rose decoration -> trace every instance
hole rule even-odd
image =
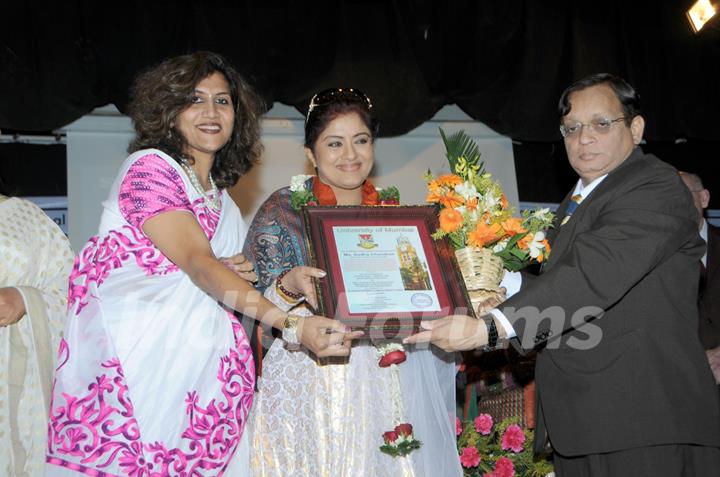
[[[407,359],[407,355],[402,345],[398,343],[389,343],[377,347],[380,358],[378,365],[383,368],[400,364]]]
[[[383,436],[384,444],[379,448],[382,452],[394,457],[405,456],[414,450],[420,448],[422,443],[415,438],[413,434],[412,425],[408,423],[403,423],[397,425],[393,431],[384,432]]]
[[[383,438],[385,442],[385,444],[391,444],[395,443],[398,438],[398,436],[397,432],[393,431],[388,431],[383,434]]]
[[[406,361],[407,355],[402,344],[393,342],[388,342],[376,347],[379,358],[378,365],[382,368],[388,368],[392,374],[392,378],[391,396],[394,404],[395,412],[395,422],[400,422],[392,431],[388,431],[383,434],[384,445],[380,446],[380,450],[385,453],[394,457],[405,456],[415,449],[420,448],[421,442],[414,437],[412,424],[406,422],[402,422],[404,412],[401,394],[400,380],[398,372],[398,365]]]

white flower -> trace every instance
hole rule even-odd
[[[509,241],[509,239],[504,239],[495,244],[493,248],[493,252],[496,253],[503,251],[506,247]]]
[[[533,212],[532,216],[538,219],[543,221],[547,221],[548,220],[548,216],[550,213],[550,209],[548,208],[540,208],[542,209],[538,209]]]
[[[311,175],[305,175],[299,174],[301,175],[296,175],[291,178],[290,183],[290,191],[294,192],[297,191],[305,190],[305,183],[308,179],[312,177]]]
[[[380,357],[382,357],[391,352],[396,351],[404,351],[405,349],[403,345],[399,343],[393,342],[388,342],[377,346],[377,351]]]
[[[544,244],[542,242],[545,238],[544,232],[540,231],[535,233],[532,240],[528,245],[529,253],[532,258],[536,259],[544,252],[545,248]]]
[[[496,208],[500,203],[501,198],[493,195],[490,191],[484,196],[482,198],[481,209],[486,210],[492,210]]]
[[[462,184],[456,185],[454,189],[456,193],[460,195],[467,200],[478,196],[477,190],[473,183],[467,181]]]

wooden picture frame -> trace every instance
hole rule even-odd
[[[319,305],[317,313],[344,322],[354,330],[363,330],[370,339],[376,340],[400,338],[418,331],[421,320],[431,320],[454,314],[475,315],[451,245],[445,240],[435,241],[430,235],[437,229],[439,208],[435,205],[413,205],[409,206],[352,206],[304,207],[302,213],[310,265],[327,271],[327,276],[315,282]]]

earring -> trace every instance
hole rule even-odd
[[[172,129],[169,129],[167,133],[167,139],[171,139],[172,137]]]

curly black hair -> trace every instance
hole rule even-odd
[[[233,186],[238,180],[259,158],[263,150],[260,140],[260,117],[265,110],[264,102],[245,79],[221,56],[211,52],[202,51],[170,58],[137,75],[132,87],[129,113],[137,135],[128,148],[129,153],[148,148],[159,148],[179,162],[184,159],[194,164],[194,158],[186,152],[187,141],[177,129],[172,127],[178,116],[190,106],[196,86],[204,79],[216,72],[221,73],[228,82],[235,111],[234,128],[228,143],[216,153],[211,173],[218,187],[225,188]]]

